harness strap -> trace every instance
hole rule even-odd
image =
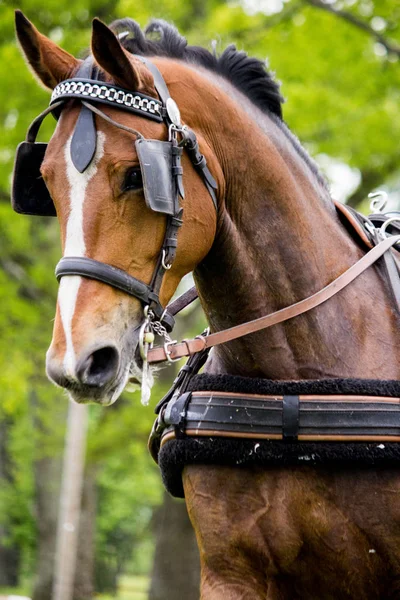
[[[185,308],[198,298],[198,294],[196,289],[197,288],[193,287],[188,290],[182,294],[167,306],[167,310],[170,315],[175,315]]]
[[[400,411],[399,398],[395,397],[358,394],[350,395],[337,394],[333,395],[313,394],[290,395],[276,394],[265,395],[212,391],[190,391],[175,396],[169,403],[162,416],[162,420],[159,424],[158,437],[154,436],[149,439],[149,446],[152,456],[157,461],[159,449],[172,439],[189,437],[202,438],[222,438],[260,440],[281,440],[285,442],[310,441],[362,441],[366,442],[383,441],[400,441]],[[286,414],[290,404],[291,418]]]
[[[170,96],[168,88],[161,73],[154,63],[150,60],[147,57],[135,54],[134,56],[144,64],[151,73],[153,75],[155,88],[165,108],[167,101]]]
[[[168,330],[171,331],[174,324],[174,320],[172,316],[165,312],[158,299],[158,295],[150,286],[130,275],[126,272],[110,265],[85,257],[63,257],[57,265],[55,273],[58,281],[64,276],[82,276],[87,278],[96,280],[109,285],[135,297],[145,305],[149,305],[157,318],[161,320]]]
[[[158,347],[148,351],[148,363],[156,363],[171,360],[175,360],[236,339],[286,321],[319,306],[342,290],[374,263],[395,244],[400,241],[400,236],[393,236],[382,241],[336,279],[319,291],[309,297],[291,305],[262,317],[236,326],[223,331],[214,333],[207,336],[202,336],[176,344],[168,344],[168,347]]]

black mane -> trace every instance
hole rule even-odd
[[[185,39],[174,26],[161,19],[154,20],[142,31],[139,25],[131,19],[126,18],[115,21],[111,24],[111,28],[120,35],[120,41],[124,48],[132,53],[147,56],[160,56],[174,58],[193,64],[202,66],[228,79],[257,106],[262,110],[277,115],[281,120],[282,116],[281,106],[283,99],[279,91],[279,84],[273,79],[271,74],[267,71],[263,62],[255,58],[249,57],[244,51],[238,51],[234,45],[229,45],[220,56],[216,56],[204,48],[197,46],[190,46]]]

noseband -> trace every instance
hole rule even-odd
[[[96,78],[97,70],[91,57],[85,60],[74,78],[59,83],[54,89],[49,107],[34,120],[28,131],[26,140],[18,146],[14,169],[12,192],[12,204],[17,213],[45,216],[56,216],[55,207],[43,180],[40,175],[40,167],[43,160],[47,145],[35,142],[38,132],[45,117],[50,113],[58,117],[66,102],[72,99],[79,100],[82,104],[71,142],[71,159],[76,169],[82,173],[91,163],[95,155],[97,138],[94,115],[101,117],[113,125],[136,136],[135,146],[142,174],[144,195],[147,206],[156,212],[166,215],[167,222],[163,243],[150,284],[146,284],[120,269],[87,257],[62,257],[56,268],[57,281],[66,276],[81,276],[102,282],[137,298],[146,310],[146,318],[158,323],[160,331],[170,332],[174,325],[174,317],[162,307],[159,296],[164,275],[171,267],[176,255],[178,231],[182,224],[183,209],[180,205],[180,198],[184,198],[181,157],[185,148],[193,165],[202,178],[217,210],[216,191],[217,185],[199,148],[195,133],[181,123],[179,109],[169,93],[168,88],[158,68],[145,57],[137,56],[152,73],[159,99],[154,98],[105,83]],[[120,124],[101,111],[95,104],[104,104],[123,111],[130,112],[166,125],[168,132],[168,141],[146,139],[140,132]]]

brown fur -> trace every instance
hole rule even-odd
[[[219,207],[217,220],[210,197],[185,156],[184,161],[184,225],[179,233],[177,260],[163,283],[161,301],[167,303],[183,275],[194,268],[202,304],[214,331],[250,320],[293,303],[322,288],[355,262],[364,252],[340,225],[330,198],[278,125],[223,80],[169,59],[153,59],[162,72],[173,98],[177,100],[185,123],[195,130],[209,165],[219,184]],[[199,543],[202,566],[201,600],[374,599],[400,598],[399,478],[396,469],[361,469],[327,471],[316,468],[271,469],[265,470],[191,466],[183,472],[186,501]],[[373,267],[328,303],[287,323],[216,348],[208,365],[208,371],[283,379],[299,379],[325,377],[362,377],[399,379],[398,317],[379,266]],[[97,127],[108,136],[104,154],[86,200],[85,211],[92,216],[85,229],[88,256],[119,267],[148,282],[160,249],[165,226],[164,218],[146,208],[142,194],[120,194],[119,189],[124,168],[137,162],[131,137],[101,121]],[[92,343],[123,338],[123,329],[141,324],[140,303],[92,280],[81,285],[73,330],[79,352],[85,352]],[[56,203],[63,237],[67,210],[61,190],[65,189],[65,175],[57,166],[57,156],[71,134],[78,114],[74,106],[64,111],[61,122],[49,146],[42,170]],[[65,61],[43,36],[35,37],[33,47],[23,43],[27,25],[20,40],[35,71],[46,83],[75,65],[71,57],[69,68],[54,66],[54,56]],[[165,139],[165,128],[141,118],[107,108],[114,119],[140,130],[144,136]],[[59,361],[64,349],[63,331],[56,316],[50,360]],[[151,81],[144,67],[129,57],[139,85]],[[105,49],[97,39],[95,52],[98,63],[113,71],[112,62],[104,63]]]

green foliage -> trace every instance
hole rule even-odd
[[[39,87],[24,63],[14,39],[13,8],[20,7],[44,34],[49,35],[71,53],[81,55],[90,40],[90,18],[98,16],[107,22],[119,17],[131,16],[144,25],[154,16],[172,20],[192,43],[210,47],[211,40],[217,39],[219,51],[230,42],[263,59],[268,56],[271,67],[283,83],[282,90],[287,102],[284,107],[285,120],[314,154],[324,153],[359,169],[365,181],[391,185],[399,175],[399,137],[400,63],[395,53],[388,53],[372,31],[365,31],[346,19],[310,5],[306,0],[287,0],[277,14],[267,15],[260,11],[249,12],[250,2],[226,2],[222,0],[162,0],[158,2],[125,0],[92,0],[89,4],[78,0],[50,0],[41,4],[34,0],[22,0],[17,4],[0,0],[0,213],[0,378],[1,400],[0,417],[9,423],[8,451],[11,461],[10,482],[2,484],[0,491],[1,524],[8,526],[9,539],[22,547],[30,567],[36,536],[33,468],[36,460],[46,456],[61,456],[66,408],[65,396],[47,383],[44,374],[44,356],[50,339],[56,294],[53,270],[59,256],[59,236],[57,224],[51,220],[23,217],[13,214],[9,205],[9,188],[15,147],[24,137],[28,124],[47,104],[50,93]],[[137,394],[110,409],[91,408],[88,460],[96,468],[99,493],[99,511],[97,521],[97,556],[122,563],[128,559],[132,571],[141,572],[148,570],[151,558],[149,535],[152,508],[159,503],[161,486],[157,469],[147,454],[146,441],[153,417],[151,410],[140,407]],[[329,5],[346,11],[359,22],[375,28],[392,44],[400,44],[400,6],[396,0],[343,0]],[[200,317],[187,319],[193,334],[201,330]],[[43,129],[42,140],[50,137],[54,125],[49,117]],[[152,397],[160,396],[162,391],[159,385]]]

